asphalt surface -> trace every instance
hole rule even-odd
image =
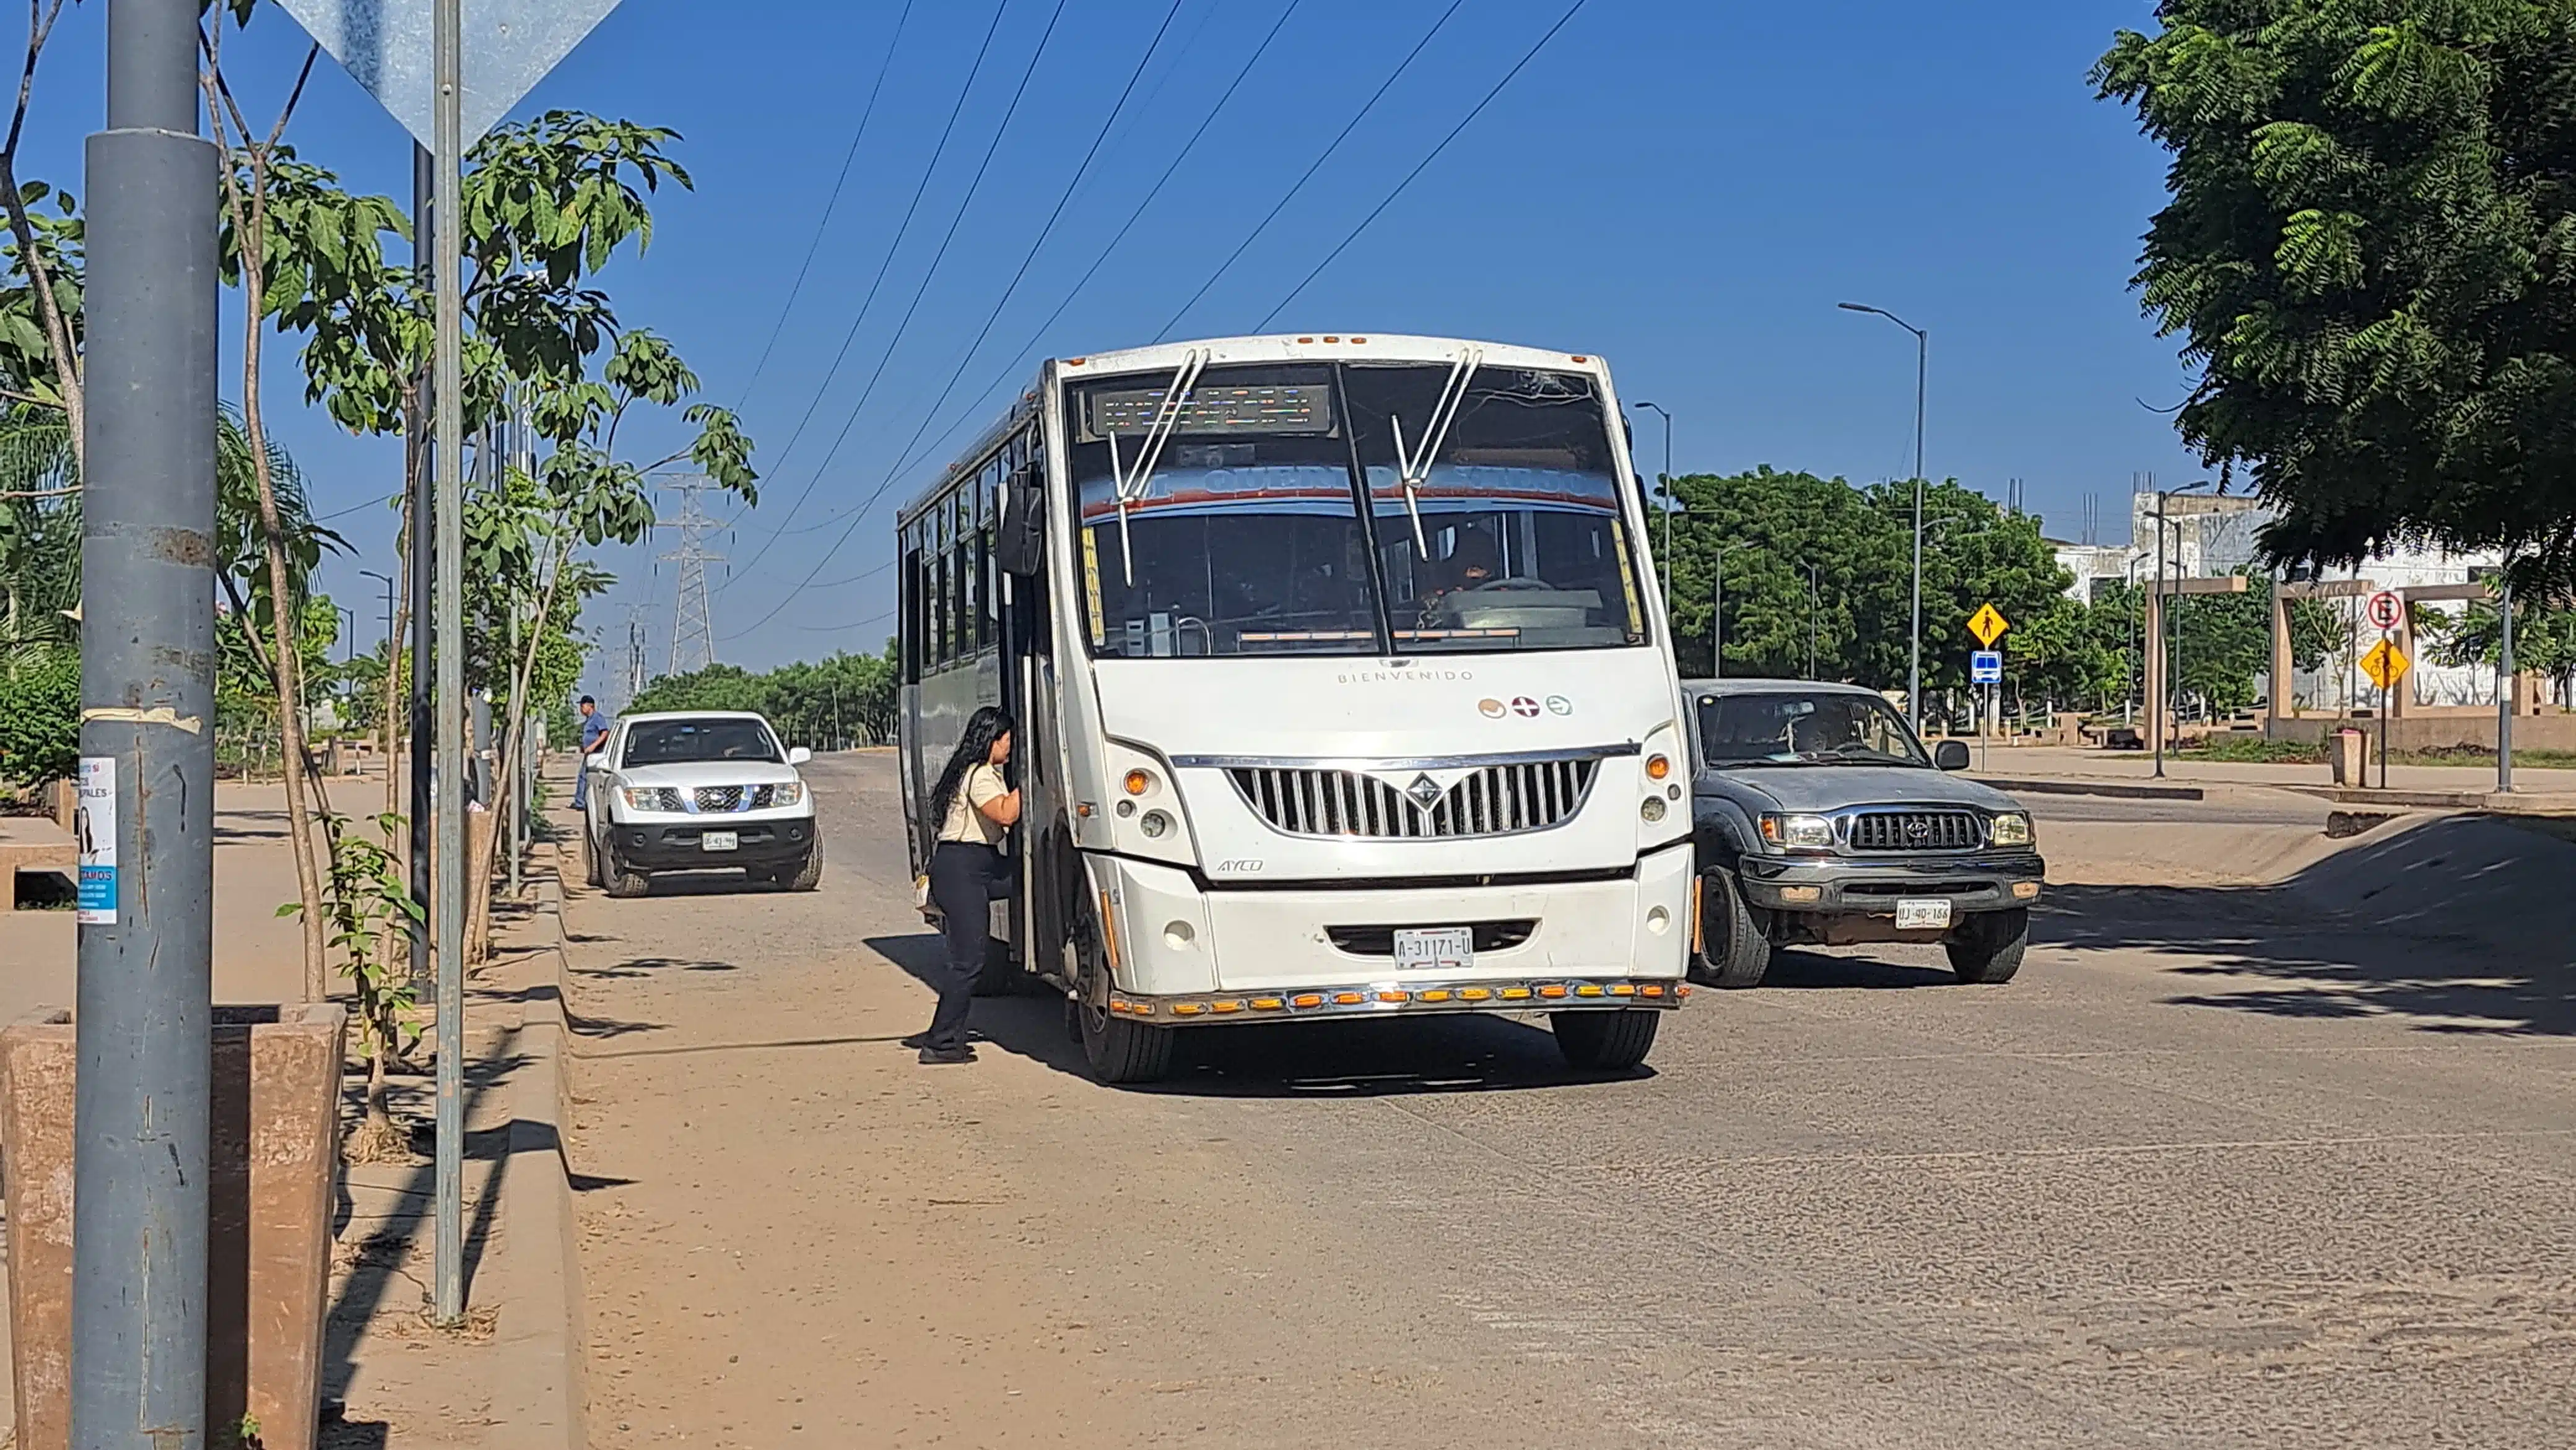
[[[890,1041],[926,1021],[930,995],[911,976],[937,949],[911,915],[887,755],[863,753],[813,765],[832,860],[822,892],[805,897],[704,878],[632,902],[575,896],[572,1001],[595,1444],[1781,1447],[2560,1446],[2576,1442],[2576,1129],[2565,952],[2508,961],[2463,939],[2396,934],[2240,885],[2053,890],[2019,981],[1965,988],[1920,948],[1786,953],[1762,990],[1696,993],[1639,1075],[1599,1081],[1565,1073],[1543,1028],[1504,1020],[1210,1031],[1172,1084],[1122,1092],[1090,1083],[1050,1001],[979,1002],[980,1062],[923,1070]],[[2185,803],[2034,799],[2049,850],[2107,867],[2149,825],[2221,857],[2238,823],[2175,814]],[[2270,802],[2248,832],[2298,829],[2307,806]]]

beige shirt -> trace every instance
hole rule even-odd
[[[1004,837],[1005,828],[991,820],[981,808],[1008,793],[1008,788],[997,770],[989,764],[979,764],[968,772],[951,804],[937,838],[941,842],[977,843],[997,847]]]

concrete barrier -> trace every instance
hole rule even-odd
[[[335,1005],[215,1008],[209,1175],[208,1442],[214,1444],[253,1417],[263,1450],[313,1450],[318,1441],[323,1340],[338,1159],[338,1116],[346,1010]],[[73,1249],[73,1129],[77,1052],[70,1014],[55,1008],[0,1030],[0,1185],[7,1195],[11,1338],[16,1450],[68,1450]]]

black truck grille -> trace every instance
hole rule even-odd
[[[1847,845],[1854,852],[1926,852],[1978,850],[1985,842],[1980,816],[1965,811],[1887,811],[1855,814],[1850,820]]]

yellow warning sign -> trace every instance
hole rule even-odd
[[[2001,637],[2011,626],[2004,616],[1990,602],[1981,606],[1968,622],[1968,628],[1977,638],[1982,646],[1991,648],[1995,640]]]
[[[2411,659],[2389,639],[2382,639],[2360,662],[2361,670],[2380,689],[2387,690],[2406,675],[2411,667]]]

